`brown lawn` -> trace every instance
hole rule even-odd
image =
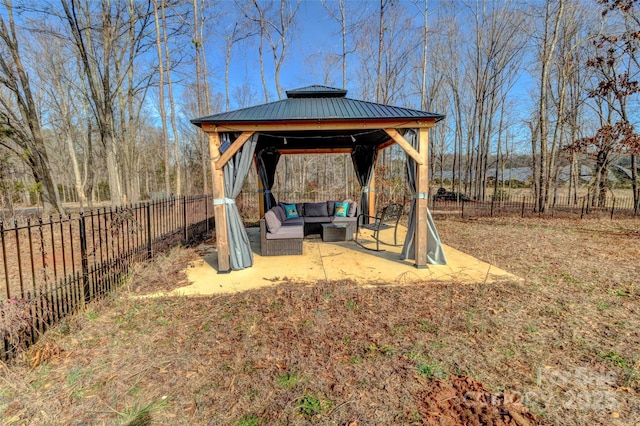
[[[412,286],[363,288],[351,282],[290,283],[234,295],[186,298],[139,298],[142,293],[172,288],[185,277],[180,272],[196,254],[192,252],[172,253],[134,275],[132,282],[111,300],[74,317],[48,333],[18,361],[0,367],[0,418],[4,424],[102,424],[305,425],[476,424],[635,425],[640,417],[640,265],[640,221],[569,221],[526,219],[482,219],[471,221],[446,220],[437,223],[444,242],[523,277],[524,281],[473,285],[424,283]]]

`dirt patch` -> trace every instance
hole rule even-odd
[[[484,425],[506,426],[510,425],[521,426],[538,425],[538,421],[518,399],[516,394],[488,392],[482,384],[469,377],[462,376],[452,378],[448,380],[435,380],[430,383],[422,398],[422,403],[420,410],[424,424],[429,426]]]

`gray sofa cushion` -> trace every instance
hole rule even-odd
[[[318,203],[304,203],[304,218],[315,217],[327,217],[329,216],[326,202],[322,202]]]
[[[280,206],[279,205],[274,207],[270,210],[273,210],[276,214],[278,218],[281,222],[284,222],[286,219],[286,215],[284,209]]]
[[[273,233],[269,232],[265,235],[266,239],[272,240],[281,239],[289,239],[300,238],[300,239],[304,238],[304,227],[299,225],[297,226],[282,226],[277,233]]]
[[[289,219],[282,223],[282,226],[300,226],[304,225],[304,218],[300,217],[296,218]]]
[[[333,216],[334,214],[335,205],[336,201],[327,201],[327,208],[328,216]]]
[[[270,211],[266,212],[264,217],[266,222],[267,230],[271,233],[277,233],[281,228],[282,224],[273,210],[268,210]]]

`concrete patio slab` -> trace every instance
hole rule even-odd
[[[427,269],[414,268],[412,260],[400,261],[401,246],[380,245],[385,251],[378,252],[367,250],[357,245],[354,241],[338,242],[324,242],[318,237],[306,237],[303,244],[303,255],[264,257],[260,255],[260,244],[259,229],[251,228],[247,230],[254,254],[254,267],[219,275],[217,269],[217,253],[214,245],[202,245],[198,247],[203,256],[193,263],[186,271],[190,285],[173,290],[170,294],[177,295],[208,295],[222,293],[238,292],[277,284],[288,280],[306,282],[314,282],[320,280],[335,280],[350,279],[365,286],[400,285],[415,283],[444,282],[457,282],[463,284],[475,284],[503,279],[520,280],[516,276],[444,244],[444,250],[448,261],[448,265],[429,265]],[[370,236],[365,235],[366,246],[375,248],[375,243]],[[381,240],[387,242],[393,242],[393,235],[382,233]],[[403,242],[406,228],[399,229],[398,241]]]

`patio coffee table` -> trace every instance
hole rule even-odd
[[[325,242],[330,242],[347,241],[347,224],[332,224],[322,223],[322,240]]]

